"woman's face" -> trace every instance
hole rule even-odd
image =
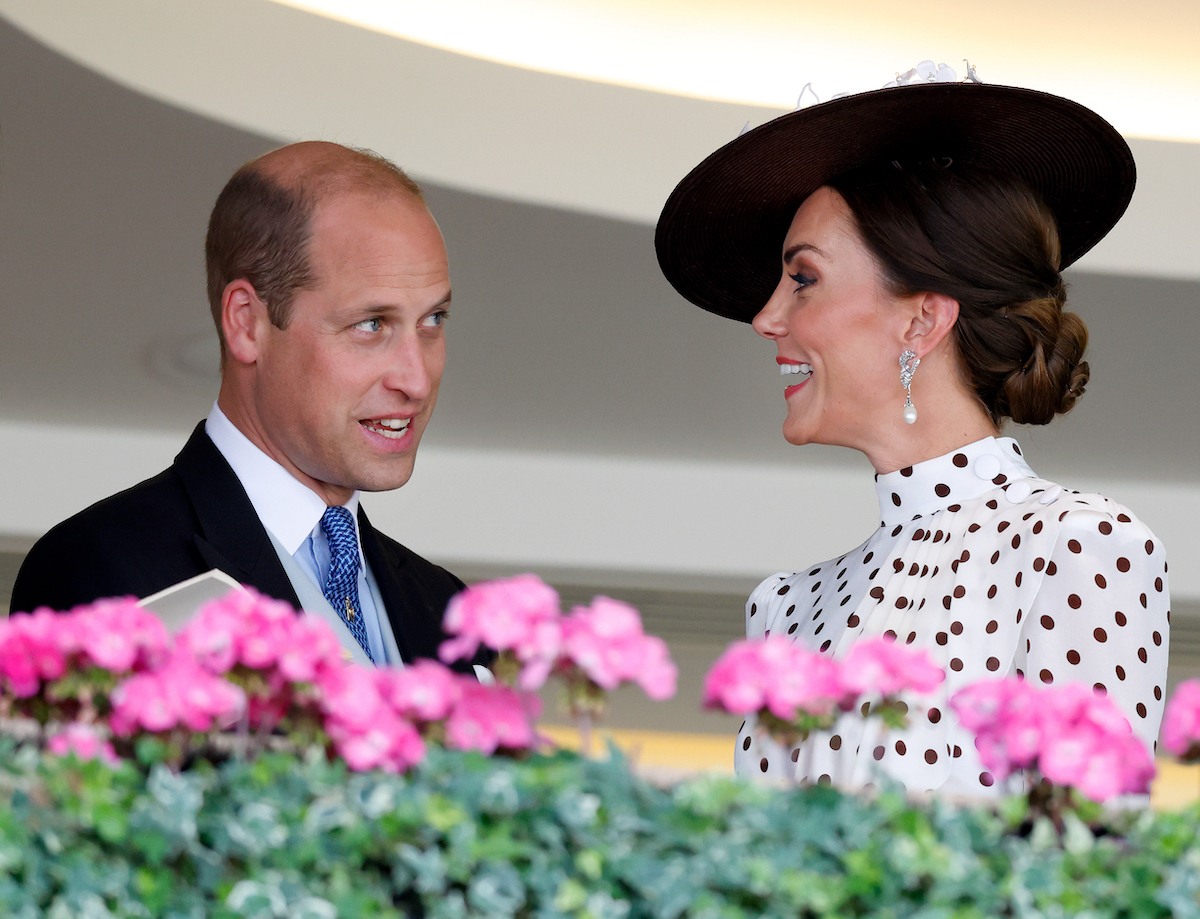
[[[877,265],[861,239],[850,210],[838,192],[824,186],[812,194],[797,211],[784,242],[781,279],[773,295],[753,321],[754,330],[777,344],[777,362],[782,370],[787,413],[782,433],[793,444],[820,443],[854,447],[870,454],[872,449],[902,417],[903,393],[899,385],[899,357],[904,348],[906,313],[884,288]]]

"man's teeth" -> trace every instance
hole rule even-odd
[[[802,374],[809,375],[813,372],[811,365],[806,363],[794,364],[789,364],[785,363],[779,365],[781,375]]]
[[[385,437],[393,439],[398,439],[405,434],[411,419],[381,419],[365,422],[369,428]]]

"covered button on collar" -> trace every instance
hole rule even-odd
[[[992,480],[1000,473],[1001,465],[999,458],[992,453],[985,453],[977,458],[974,464],[973,469],[975,473],[980,479],[987,480]]]
[[[1019,504],[1026,500],[1032,492],[1032,486],[1028,480],[1018,480],[1009,485],[1005,492],[1005,495],[1008,501],[1013,504]]]
[[[1061,485],[1053,485],[1051,488],[1047,489],[1039,499],[1039,503],[1043,505],[1049,505],[1058,499],[1062,491]]]

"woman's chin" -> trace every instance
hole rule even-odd
[[[817,442],[814,432],[810,425],[796,424],[789,424],[786,420],[782,429],[783,436],[786,442],[792,445],[801,446],[812,443]]]

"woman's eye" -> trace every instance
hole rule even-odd
[[[798,272],[798,273],[789,275],[793,281],[795,281],[799,288],[804,288],[815,283],[816,279]]]
[[[378,318],[366,319],[354,324],[352,328],[362,331],[374,333],[382,330],[382,321]]]
[[[435,328],[443,326],[448,316],[448,310],[438,310],[425,317],[422,321],[423,326],[429,328]]]

